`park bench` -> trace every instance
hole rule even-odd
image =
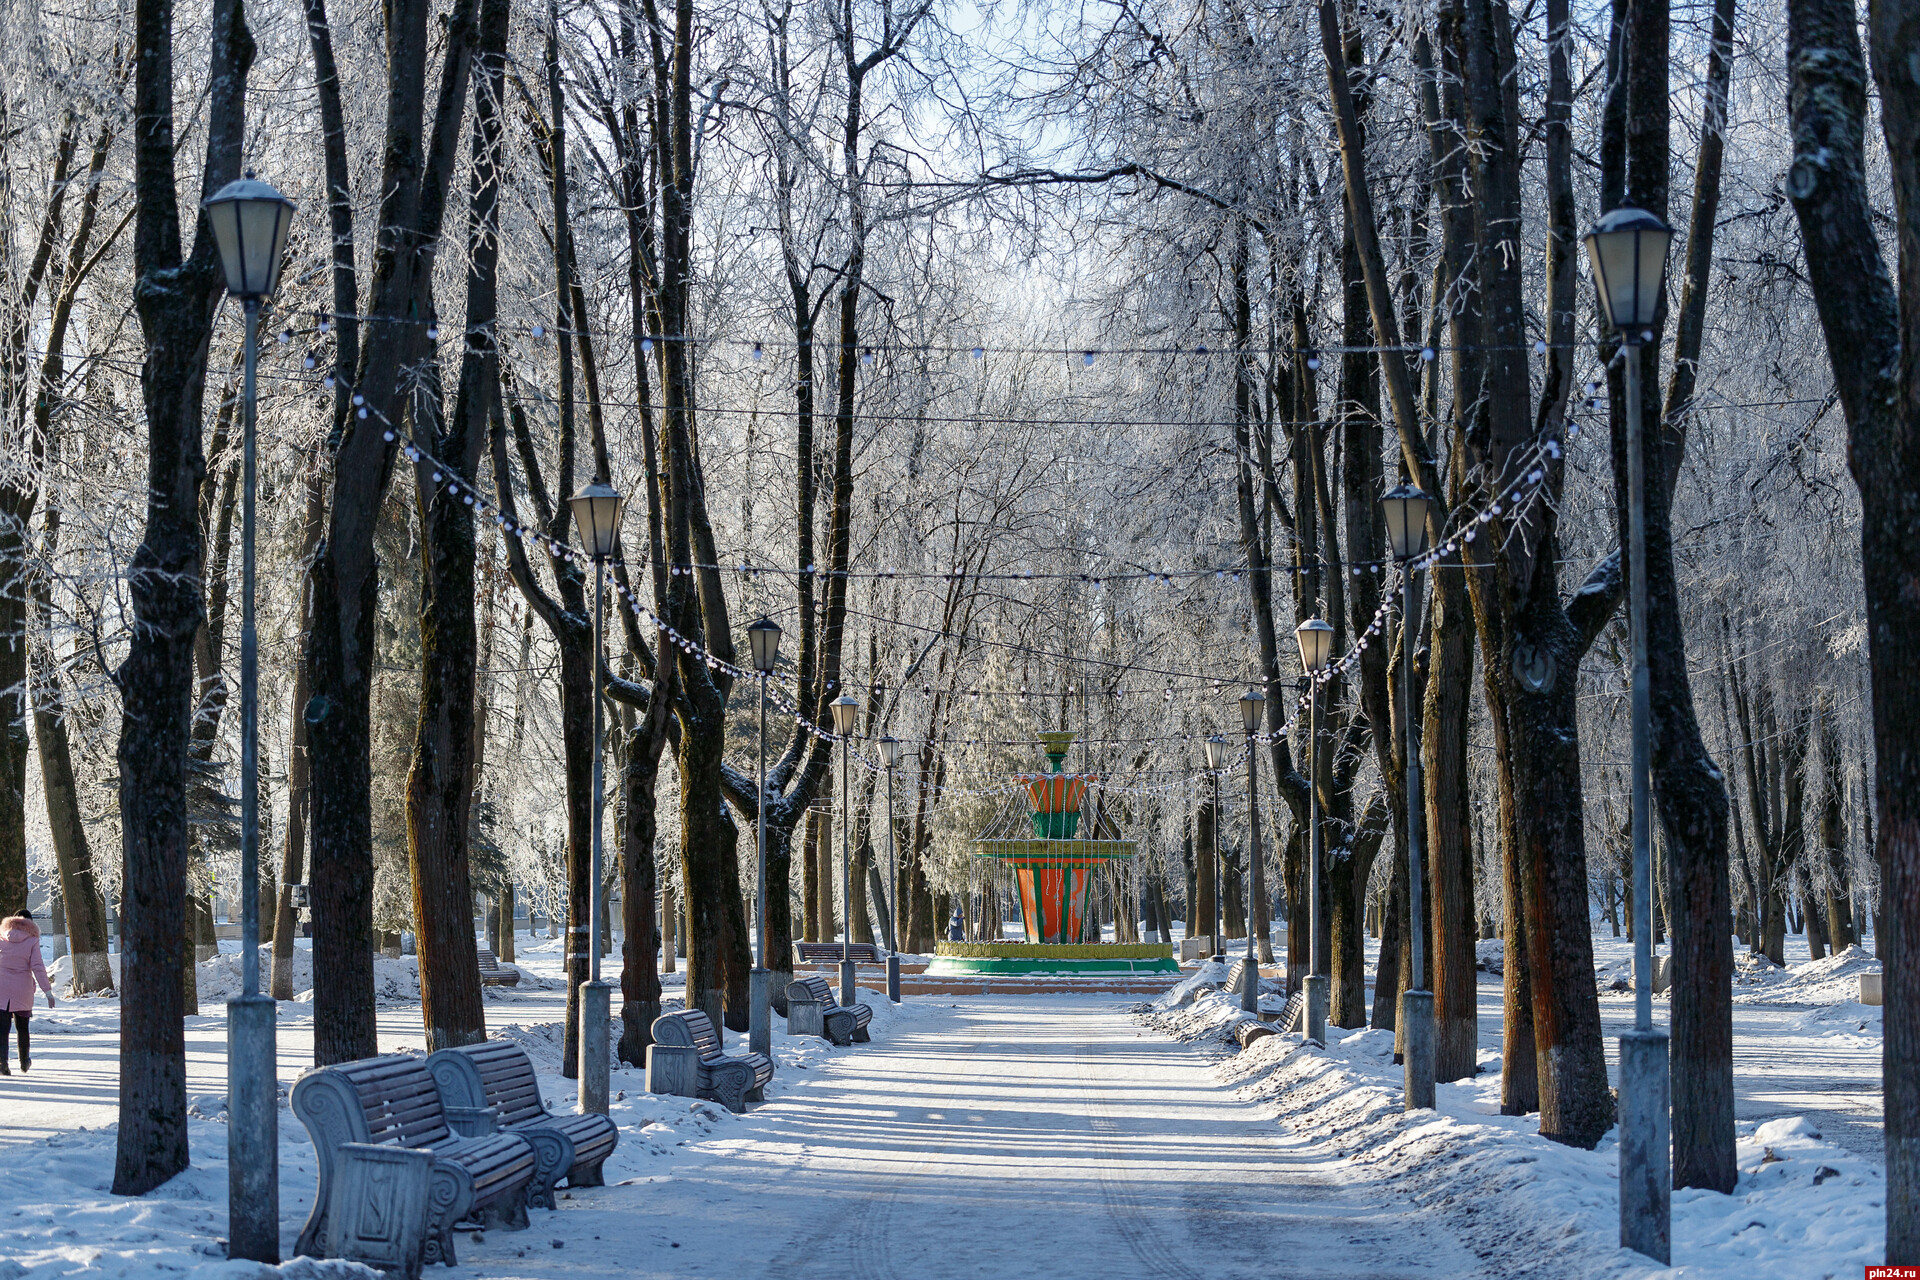
[[[839,962],[848,957],[847,945],[842,943],[797,941],[793,943],[796,963]],[[882,959],[881,951],[877,945],[868,943],[853,943],[850,949],[850,958],[856,963],[880,963]]]
[[[787,1027],[790,1034],[820,1036],[838,1045],[869,1041],[868,1025],[872,1018],[872,1008],[859,1002],[849,1007],[839,1005],[827,981],[817,975],[797,979],[786,987]]]
[[[1226,982],[1221,989],[1226,992],[1238,995],[1243,992],[1249,966],[1247,960],[1243,957],[1234,962],[1230,968]],[[1256,968],[1256,995],[1258,978]]]
[[[735,1113],[745,1112],[747,1103],[764,1100],[764,1087],[773,1076],[773,1065],[767,1056],[756,1053],[731,1056],[724,1053],[720,1036],[706,1012],[696,1009],[670,1012],[652,1024],[653,1044],[648,1047],[646,1064],[647,1088],[654,1093],[714,1099]]]
[[[498,985],[513,986],[519,983],[521,976],[520,972],[515,966],[501,964],[492,950],[481,946],[477,951],[480,979],[483,986]]]
[[[514,1230],[527,1227],[526,1188],[536,1170],[534,1147],[520,1134],[502,1132],[480,1137],[463,1137],[455,1126],[471,1118],[446,1106],[423,1057],[390,1054],[308,1071],[294,1083],[290,1104],[309,1132],[318,1160],[318,1187],[312,1210],[296,1247],[296,1253],[321,1257],[336,1181],[343,1192],[355,1190],[355,1216],[371,1220],[390,1219],[408,1210],[398,1202],[386,1213],[376,1201],[392,1193],[396,1179],[380,1176],[377,1165],[354,1158],[359,1147],[397,1147],[431,1154],[422,1260],[455,1265],[452,1230],[462,1220]]]
[[[443,1049],[428,1056],[427,1067],[439,1088],[443,1105],[461,1120],[453,1126],[470,1138],[502,1131],[518,1134],[532,1145],[536,1159],[535,1173],[527,1192],[528,1207],[556,1209],[554,1190],[563,1176],[575,1188],[604,1185],[601,1167],[618,1143],[618,1126],[607,1116],[596,1114],[554,1114],[546,1109],[531,1059],[519,1046],[508,1040],[490,1040],[477,1044]]]
[[[1304,991],[1295,991],[1287,1000],[1281,1012],[1275,1020],[1274,1024],[1281,1033],[1291,1031],[1303,1023],[1305,999]]]

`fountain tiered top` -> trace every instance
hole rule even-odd
[[[1028,799],[1030,836],[1019,828],[1017,810],[1004,816],[975,841],[976,856],[1022,865],[1085,866],[1098,862],[1130,858],[1136,850],[1132,841],[1081,837],[1078,830],[1089,785],[1097,776],[1065,773],[1062,764],[1076,736],[1071,730],[1041,733],[1049,767],[1047,772],[1013,774],[1011,779],[1025,788]]]

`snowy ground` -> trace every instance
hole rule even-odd
[[[1516,1275],[1688,1280],[1818,1280],[1851,1275],[1878,1258],[1884,1234],[1884,1181],[1880,1165],[1824,1140],[1818,1126],[1802,1118],[1739,1122],[1739,1186],[1731,1197],[1691,1189],[1674,1193],[1672,1270],[1618,1248],[1618,1145],[1612,1133],[1591,1153],[1560,1146],[1537,1136],[1537,1117],[1499,1117],[1498,1053],[1482,1051],[1482,1074],[1471,1081],[1437,1086],[1437,1111],[1406,1114],[1402,1107],[1403,1071],[1393,1064],[1391,1032],[1332,1032],[1326,1051],[1303,1045],[1298,1036],[1270,1037],[1234,1053],[1227,1030],[1242,1017],[1236,1002],[1213,991],[1182,1007],[1163,997],[1142,1020],[1168,1035],[1220,1052],[1218,1075],[1244,1097],[1264,1101],[1271,1115],[1300,1140],[1351,1160],[1356,1171],[1381,1178],[1436,1215],[1486,1263]]]
[[[557,1213],[535,1212],[532,1230],[459,1236],[460,1265],[435,1277],[613,1277],[1103,1277],[1140,1269],[1175,1277],[1265,1276],[1284,1258],[1292,1275],[1454,1277],[1480,1272],[1456,1238],[1370,1173],[1313,1143],[1282,1132],[1214,1075],[1211,1054],[1146,1031],[1111,997],[1029,997],[911,1002],[897,1009],[873,992],[874,1043],[842,1049],[777,1034],[779,1069],[765,1105],[739,1118],[712,1104],[645,1094],[639,1071],[615,1070],[613,1114],[623,1133],[604,1188],[565,1193]],[[143,1200],[110,1197],[116,1003],[92,999],[40,1014],[34,1074],[0,1081],[0,1280],[48,1280],[60,1276],[332,1279],[348,1270],[290,1263],[282,1272],[220,1260],[226,1217],[223,1019],[203,1016],[188,1025],[193,1169]],[[506,993],[488,1002],[490,1031],[527,1046],[555,1109],[571,1106],[571,1084],[558,1075],[561,990]],[[282,1240],[289,1249],[312,1199],[315,1161],[301,1125],[282,1110]],[[289,1082],[310,1059],[310,1012],[297,1002],[282,1007],[280,1077]],[[393,1001],[380,1011],[382,1050],[419,1046],[418,1008]],[[523,968],[558,971],[552,953],[522,951]]]
[[[1102,1277],[1139,1271],[1171,1276],[1672,1276],[1695,1280],[1843,1276],[1876,1257],[1882,1233],[1878,1013],[1848,1000],[1864,954],[1810,964],[1798,943],[1787,971],[1755,969],[1738,989],[1735,1015],[1741,1185],[1735,1197],[1683,1191],[1675,1196],[1675,1270],[1661,1273],[1616,1250],[1617,1146],[1582,1153],[1541,1141],[1532,1120],[1498,1117],[1498,978],[1482,975],[1482,1076],[1440,1089],[1440,1112],[1406,1118],[1388,1036],[1362,1031],[1315,1051],[1288,1036],[1235,1052],[1220,1037],[1238,1011],[1217,996],[1140,1022],[1111,997],[928,998],[894,1009],[874,992],[875,1042],[847,1049],[776,1035],[777,1074],[767,1104],[739,1118],[712,1104],[647,1095],[639,1070],[616,1068],[613,1111],[624,1132],[604,1188],[577,1192],[526,1232],[459,1237],[461,1267],[435,1271],[449,1280],[577,1276]],[[0,1080],[0,1280],[85,1276],[343,1280],[353,1269],[294,1262],[278,1272],[222,1260],[226,1220],[224,996],[237,987],[237,954],[201,967],[203,1016],[188,1020],[191,1170],[144,1200],[110,1197],[119,1009],[114,999],[72,1000],[35,1016],[35,1072]],[[522,988],[488,990],[489,1029],[528,1048],[553,1108],[571,1108],[573,1084],[559,1075],[559,944],[521,935]],[[410,960],[380,962],[382,1051],[420,1047],[417,970]],[[314,1193],[314,1159],[302,1125],[281,1111],[283,1246],[290,1248]],[[281,1006],[279,1078],[287,1084],[311,1061],[311,1004],[298,1000]],[[1597,938],[1609,1034],[1632,1017],[1629,996],[1604,991],[1625,946]]]

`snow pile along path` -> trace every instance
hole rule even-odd
[[[1499,1116],[1499,1055],[1482,1050],[1481,1074],[1469,1081],[1438,1085],[1436,1111],[1403,1112],[1403,1070],[1392,1062],[1392,1032],[1331,1029],[1328,1049],[1305,1046],[1297,1034],[1265,1038],[1219,1063],[1219,1074],[1245,1097],[1266,1102],[1297,1137],[1343,1156],[1439,1213],[1458,1236],[1497,1271],[1519,1276],[1660,1277],[1675,1280],[1826,1280],[1878,1262],[1884,1235],[1884,1178],[1879,1166],[1825,1142],[1815,1126],[1798,1117],[1739,1124],[1737,1190],[1730,1196],[1691,1189],[1673,1193],[1673,1267],[1665,1270],[1618,1246],[1618,1143],[1612,1132],[1591,1152],[1562,1146],[1538,1136],[1538,1117]],[[1142,1008],[1144,1021],[1174,1038],[1215,1040],[1242,1015],[1225,997],[1209,993],[1181,1009]]]
[[[1822,959],[1779,968],[1763,957],[1741,951],[1736,953],[1736,977],[1733,999],[1741,1003],[1790,1003],[1832,1005],[1858,1002],[1860,973],[1881,973],[1881,963],[1869,950],[1856,944]]]

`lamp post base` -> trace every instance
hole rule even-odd
[[[1657,1030],[1627,1032],[1620,1037],[1619,1115],[1620,1133],[1620,1245],[1634,1250],[1665,1265],[1670,1265],[1671,1208],[1669,1034]]]
[[[612,985],[603,981],[592,981],[581,986],[578,1087],[578,1108],[581,1113],[607,1115],[609,1110],[610,1064],[610,1000]]]
[[[750,970],[749,1013],[749,1051],[770,1057],[771,1037],[771,993],[772,971],[757,967]]]
[[[1245,965],[1245,972],[1240,993],[1242,1012],[1258,1014],[1259,986],[1259,977],[1257,960],[1249,957]]]
[[[256,994],[228,1002],[229,1038],[228,1122],[229,1126],[229,1257],[264,1263],[279,1263],[278,1164],[276,1057],[276,1003],[271,997]]]
[[[1434,993],[1424,990],[1412,990],[1401,993],[1398,1015],[1403,1032],[1404,1088],[1406,1110],[1432,1109],[1435,1105],[1435,1056]]]
[[[1306,1039],[1323,1046],[1326,1041],[1330,994],[1330,978],[1325,975],[1310,975],[1303,980],[1303,988],[1305,992],[1305,1017]]]
[[[842,1006],[850,1008],[856,1003],[856,965],[850,960],[843,960],[839,966],[839,975],[840,985],[839,1002]]]
[[[888,999],[895,1004],[902,1003],[900,961],[897,954],[889,953],[886,962],[886,978]]]

